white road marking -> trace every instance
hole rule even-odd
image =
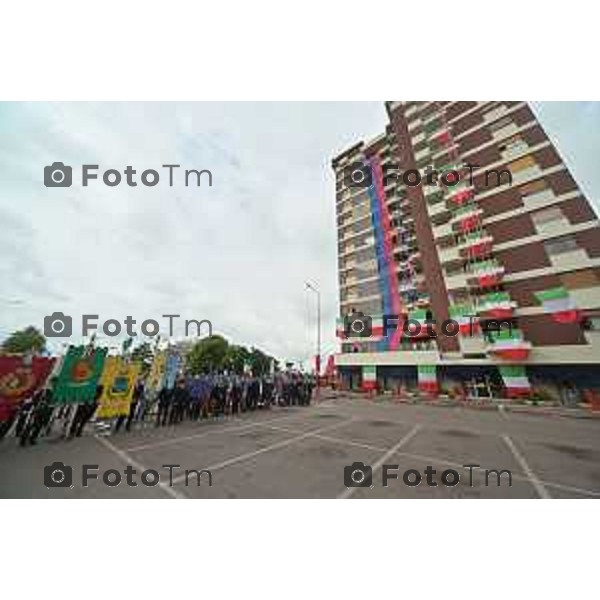
[[[502,438],[509,448],[517,461],[527,476],[530,482],[541,499],[548,499],[552,498],[543,484],[531,469],[520,451],[518,450],[509,436],[504,434]]]
[[[263,424],[275,422],[290,418],[297,415],[288,415],[260,422],[255,422],[243,425],[232,427],[223,427],[185,436],[174,438],[170,438],[156,442],[127,447],[126,451],[131,452],[135,452],[152,449],[164,446],[173,445],[195,439],[204,437],[210,435],[225,434],[231,432],[243,431],[257,427]]]
[[[351,440],[345,440],[345,439],[327,436],[316,433],[312,433],[310,437],[314,437],[316,439],[337,443],[343,445],[348,445],[381,452],[386,450],[385,448]],[[285,427],[264,424],[263,426],[269,429],[290,433],[294,433],[297,434],[302,432]]]
[[[133,466],[141,472],[146,471],[147,467],[138,462],[126,452],[117,447],[104,437],[95,436],[95,439],[119,457],[124,462]],[[169,485],[160,480],[158,481],[158,487],[171,497],[177,499],[183,499],[187,497],[182,494]]]
[[[266,446],[255,451],[249,452],[215,464],[204,468],[212,472],[243,461],[248,460],[262,454],[276,450],[285,447],[302,440],[310,437],[314,434],[330,430],[352,422],[352,419],[347,419],[338,423],[307,432],[285,440]],[[186,475],[183,474],[173,479],[173,483],[178,483],[186,479]]]
[[[392,456],[397,453],[399,449],[409,442],[416,434],[421,427],[421,425],[416,425],[396,444],[390,448],[371,466],[373,474]],[[360,488],[354,487],[347,488],[338,495],[338,498],[345,499],[351,497],[355,492],[355,491]]]

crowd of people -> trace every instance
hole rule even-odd
[[[136,382],[128,412],[109,419],[94,418],[104,388],[98,384],[94,397],[87,402],[57,406],[53,401],[53,380],[24,401],[11,421],[0,423],[0,439],[13,433],[22,446],[36,444],[40,435],[48,435],[58,427],[65,438],[80,437],[86,425],[92,420],[104,431],[130,431],[135,423],[150,424],[155,427],[175,425],[184,421],[196,421],[236,416],[243,412],[269,409],[273,406],[305,406],[310,404],[315,384],[313,376],[295,372],[287,372],[265,377],[256,377],[249,375],[203,375],[178,379],[172,387],[164,386],[158,390],[150,389],[142,377]]]

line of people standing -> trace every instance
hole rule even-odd
[[[106,429],[130,431],[135,422],[153,421],[156,426],[174,425],[185,420],[196,421],[203,419],[238,415],[242,412],[269,409],[274,405],[283,406],[302,406],[310,404],[314,387],[314,377],[299,373],[279,373],[272,377],[264,377],[212,374],[178,379],[173,388],[162,387],[158,392],[146,389],[143,378],[137,381],[133,391],[129,412],[112,419],[102,419],[97,422]],[[48,435],[56,421],[62,422],[62,433],[65,438],[79,437],[96,412],[103,389],[102,385],[97,385],[93,399],[74,405],[56,406],[53,400],[53,379],[47,385],[37,391],[23,403],[13,418],[5,423],[0,431],[0,439],[12,430],[22,446],[36,444],[40,435]]]

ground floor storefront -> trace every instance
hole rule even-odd
[[[338,378],[341,389],[368,391],[391,392],[401,394],[418,391],[436,395],[445,394],[452,397],[491,398],[532,398],[542,400],[554,400],[566,405],[573,404],[586,400],[588,395],[600,392],[600,365],[581,364],[555,365],[492,364],[470,365],[453,364],[449,365],[432,364],[428,365],[338,365]]]

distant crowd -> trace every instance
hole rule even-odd
[[[97,385],[95,395],[86,402],[73,405],[56,406],[53,400],[53,381],[22,403],[18,411],[13,418],[0,424],[0,438],[13,435],[18,438],[22,446],[36,444],[40,436],[47,436],[58,431],[66,438],[81,436],[86,425],[93,420],[98,432],[107,432],[129,431],[137,423],[162,427],[188,421],[233,417],[247,411],[268,410],[273,406],[306,406],[310,404],[315,384],[313,376],[295,372],[286,372],[264,377],[256,377],[248,375],[205,375],[178,379],[173,387],[164,386],[159,391],[147,389],[145,381],[140,378],[135,385],[128,413],[109,419],[94,419],[103,390],[101,385]]]

